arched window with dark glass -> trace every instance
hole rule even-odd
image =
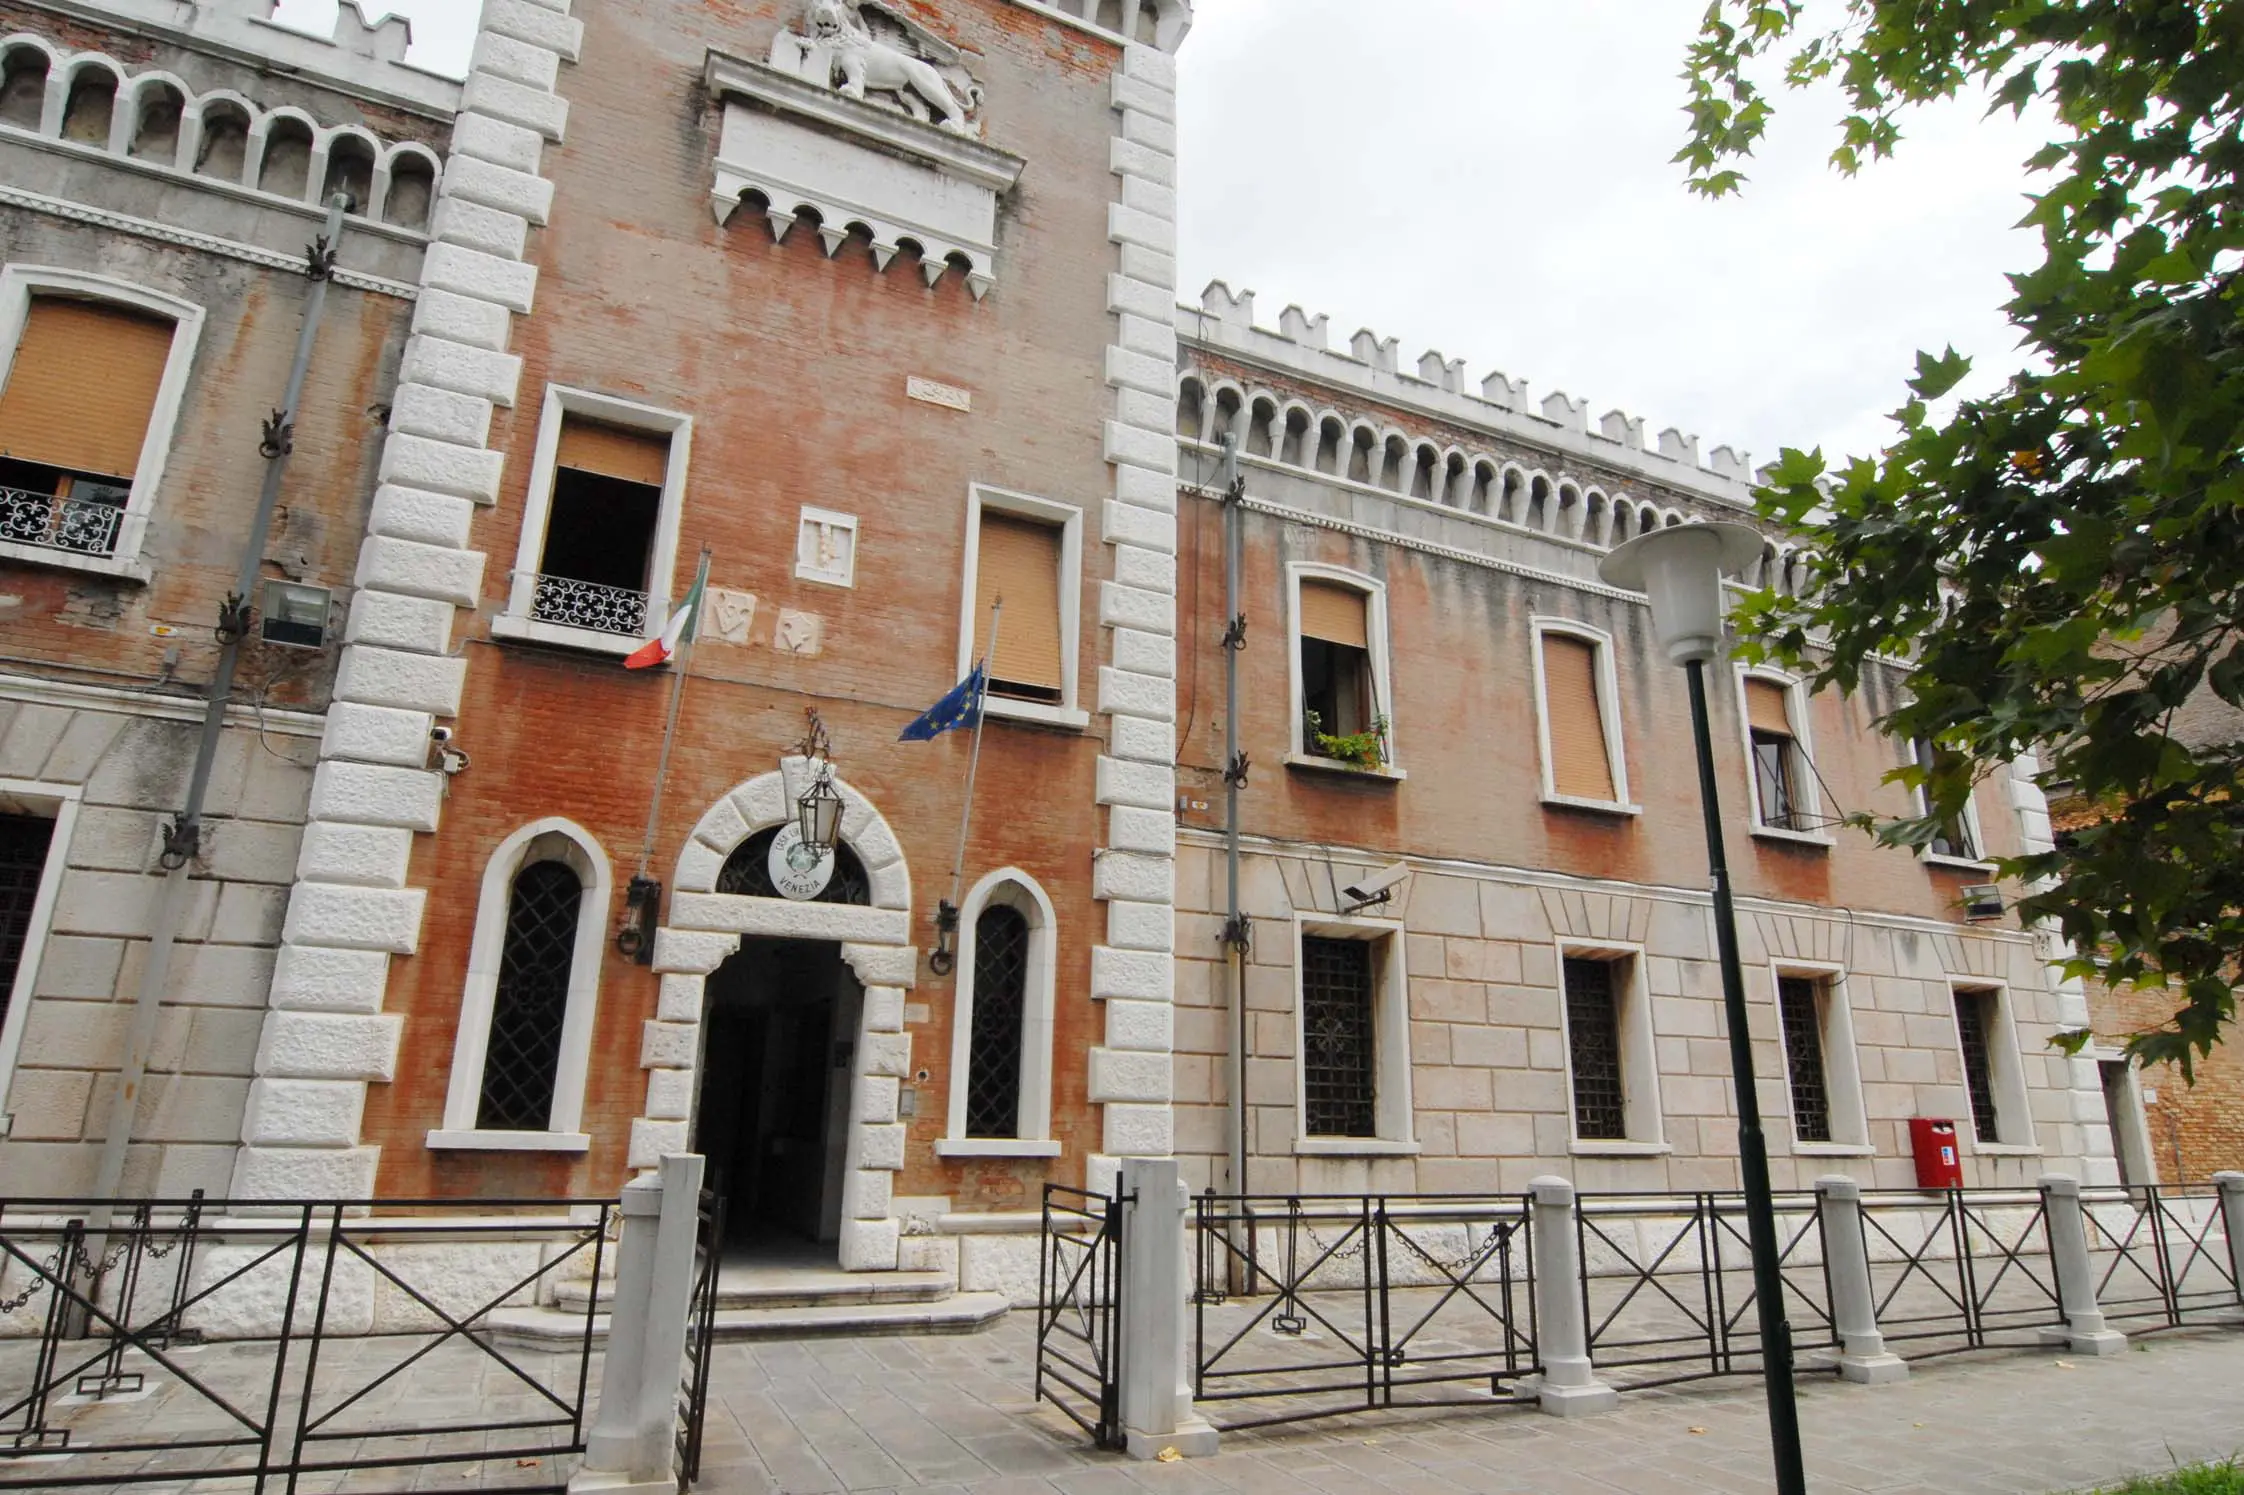
[[[1021,1084],[1031,937],[1029,921],[1018,909],[1002,905],[987,906],[976,921],[971,1022],[966,1099],[967,1136],[975,1138],[1013,1138],[1020,1135]]]
[[[577,871],[562,861],[544,860],[524,866],[513,882],[485,1056],[476,1126],[486,1130],[541,1130],[548,1127],[554,1102],[563,1031],[568,1012],[573,955],[584,888]]]

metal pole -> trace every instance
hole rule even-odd
[[[986,718],[986,703],[988,691],[988,667],[995,659],[1002,618],[1002,596],[993,603],[991,633],[988,648],[976,667],[983,670],[982,684],[978,693],[975,723],[950,895],[946,905],[955,914],[961,894],[976,780]]]
[[[699,630],[700,609],[706,605],[705,591],[712,551],[705,545],[700,552],[696,579],[691,593],[696,615],[687,622],[676,662],[671,695],[647,824],[637,871],[637,879],[644,879],[648,873],[657,838],[659,817],[667,773],[681,710],[682,696]]]
[[[1233,1062],[1229,1088],[1230,1164],[1233,1191],[1243,1199],[1249,1195],[1245,1094],[1249,1045],[1245,979],[1250,933],[1240,902],[1240,792],[1246,781],[1246,765],[1238,743],[1240,656],[1245,645],[1246,624],[1241,595],[1244,480],[1239,468],[1236,435],[1224,437],[1224,517],[1226,596],[1225,802],[1227,879],[1227,918],[1222,937],[1228,951],[1235,1022]]]
[[[1703,660],[1691,659],[1686,667],[1712,886],[1713,903],[1739,1123],[1739,1142],[1778,1495],[1805,1495],[1806,1486],[1793,1377],[1794,1352],[1783,1300],[1783,1282],[1764,1132],[1762,1127],[1710,733]]]
[[[162,997],[188,890],[190,868],[200,850],[201,820],[243,644],[248,631],[272,520],[293,443],[294,429],[350,199],[340,193],[330,200],[324,231],[307,253],[306,273],[311,281],[294,359],[282,404],[266,420],[260,449],[266,462],[262,489],[242,553],[236,588],[220,609],[221,658],[207,691],[205,715],[185,808],[166,832],[162,859],[166,874],[152,925],[150,947],[131,1018],[118,1088],[113,1098],[93,1192],[97,1203],[88,1228],[98,1236],[108,1228],[111,1203],[120,1187],[139,1096],[160,1018]]]

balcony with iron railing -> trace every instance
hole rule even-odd
[[[126,513],[123,507],[111,502],[80,500],[24,489],[0,487],[0,541],[77,556],[107,558],[117,553]]]
[[[530,616],[537,622],[636,639],[644,636],[649,608],[649,593],[542,573],[536,577]]]

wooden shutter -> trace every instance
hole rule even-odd
[[[1775,682],[1756,678],[1745,680],[1748,724],[1751,729],[1790,738],[1796,735],[1789,716],[1787,688]]]
[[[1367,600],[1365,594],[1352,588],[1327,582],[1304,580],[1300,587],[1300,635],[1368,651]]]
[[[981,517],[976,590],[975,657],[980,658],[988,648],[992,607],[1001,597],[1004,604],[998,648],[990,673],[994,680],[1064,693],[1061,638],[1060,577],[1063,531],[1058,527],[986,510]]]
[[[564,415],[556,459],[558,466],[658,488],[665,482],[671,447],[670,435],[623,428]]]
[[[1618,798],[1597,686],[1596,645],[1586,640],[1557,633],[1543,636],[1544,698],[1554,788],[1559,795],[1609,802]]]
[[[128,480],[136,473],[173,340],[174,322],[108,305],[35,295],[0,398],[0,454],[25,462]]]

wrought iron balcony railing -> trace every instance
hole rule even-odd
[[[649,593],[568,578],[542,574],[537,576],[531,614],[536,621],[631,637],[644,635],[649,603]]]
[[[84,556],[114,556],[126,511],[112,503],[77,500],[26,490],[0,487],[0,539]]]

